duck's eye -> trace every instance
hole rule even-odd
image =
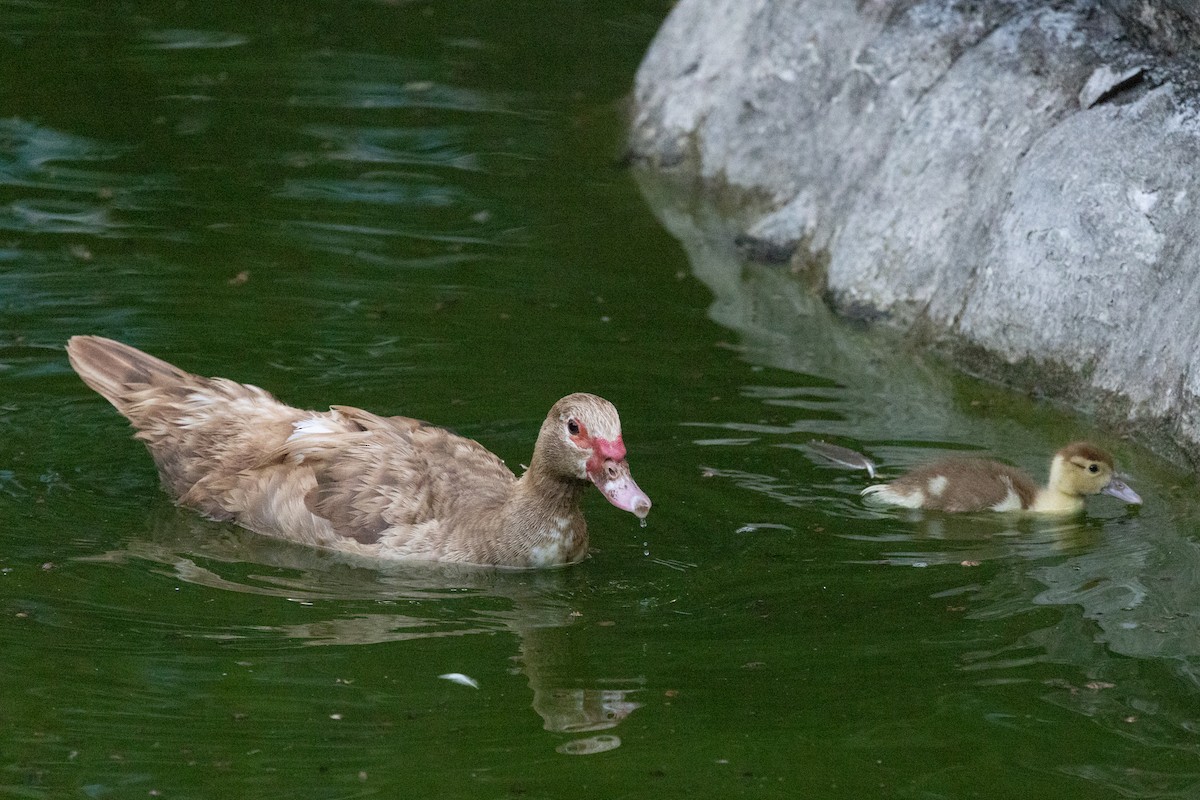
[[[1094,474],[1099,471],[1099,466],[1095,463],[1091,463],[1088,467],[1088,471]]]
[[[569,419],[567,423],[567,429],[570,435],[575,436],[580,433],[580,427],[577,421],[573,419]]]

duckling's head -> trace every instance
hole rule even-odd
[[[1114,462],[1109,453],[1087,442],[1075,442],[1064,447],[1055,454],[1051,467],[1049,485],[1067,496],[1078,497],[1103,493],[1116,497],[1130,504],[1141,504],[1141,497],[1116,476]]]

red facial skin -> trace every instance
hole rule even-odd
[[[592,475],[600,475],[606,459],[621,462],[626,458],[626,449],[620,434],[615,441],[598,438],[592,438],[584,425],[576,422],[579,432],[571,436],[571,440],[582,449],[592,449],[593,453],[587,463],[587,472]]]
[[[585,466],[587,476],[613,505],[634,514],[644,521],[651,507],[651,501],[633,480],[626,459],[626,449],[620,435],[614,440],[591,437],[585,427],[576,420],[568,422],[577,431],[570,435],[571,441],[582,450],[592,450]]]

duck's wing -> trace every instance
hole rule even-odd
[[[455,546],[451,530],[485,532],[498,526],[498,515],[516,479],[500,459],[477,443],[439,427],[404,417],[381,417],[359,409],[339,405],[332,410],[336,417],[357,428],[355,432],[326,431],[321,423],[301,424],[271,459],[309,469],[316,483],[303,498],[308,511],[329,523],[336,535],[367,545],[384,544],[394,553],[446,557],[442,552]]]

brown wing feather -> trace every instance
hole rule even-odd
[[[509,496],[515,477],[500,459],[475,442],[432,425],[404,417],[385,418],[357,409],[339,406],[335,410],[361,428],[358,434],[296,436],[281,449],[285,458],[296,460],[312,470],[316,486],[305,496],[305,506],[315,515],[329,521],[337,535],[372,545],[387,537],[389,548],[404,549],[407,541],[439,527],[458,527],[458,520],[475,519],[485,527],[496,519],[496,514]]]

